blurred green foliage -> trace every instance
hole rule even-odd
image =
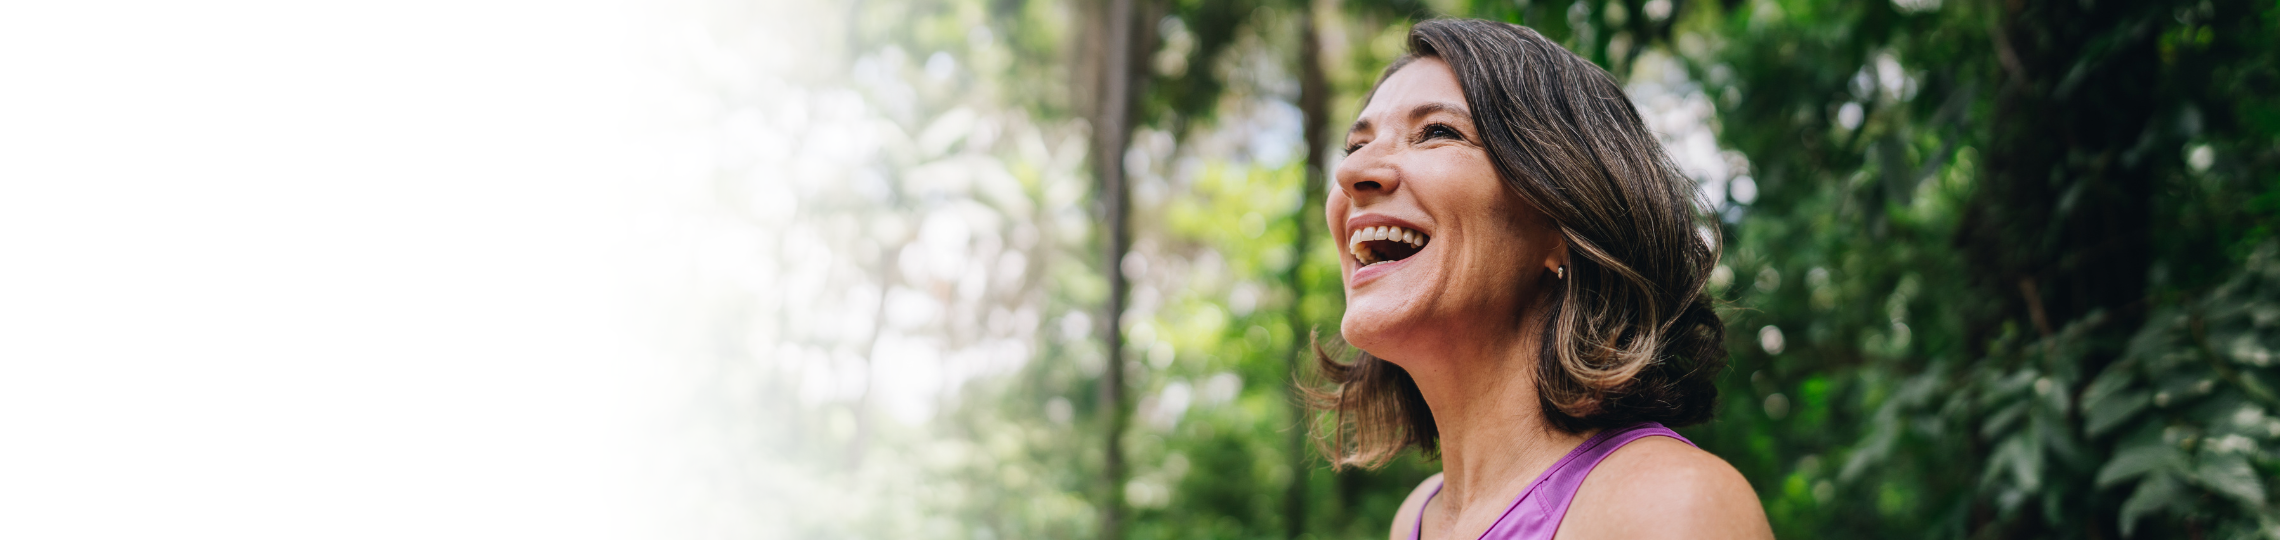
[[[1090,508],[1103,490],[1120,490],[1133,508],[1130,538],[1374,538],[1385,533],[1398,501],[1437,466],[1412,456],[1381,470],[1331,473],[1319,456],[1291,454],[1293,327],[1334,333],[1342,306],[1336,266],[1319,233],[1299,246],[1300,227],[1321,227],[1288,114],[1298,96],[1299,19],[1323,25],[1333,127],[1343,125],[1415,16],[1472,16],[1526,23],[1626,78],[1661,61],[1686,75],[1671,91],[1693,92],[1713,105],[1717,146],[1734,156],[1713,185],[1726,250],[1712,289],[1724,304],[1734,368],[1722,379],[1719,418],[1681,431],[1745,473],[1781,537],[1972,538],[2280,538],[2273,479],[2280,473],[2280,332],[2280,1],[1907,0],[1890,2],[1722,1],[1142,2],[1158,17],[1135,146],[1134,252],[1123,264],[1135,287],[1125,325],[1135,406],[1126,486],[1098,486],[1099,349],[1082,320],[1106,295],[1089,211],[1072,198],[1068,97],[1053,93],[1069,72],[1067,4],[1044,1],[913,0],[859,5],[853,49],[947,50],[972,72],[967,92],[942,91],[904,123],[921,132],[931,116],[959,105],[1038,126],[1029,139],[1007,138],[961,150],[1003,160],[1020,193],[987,200],[1003,214],[1038,225],[1031,297],[1044,312],[1033,358],[1014,374],[971,382],[936,420],[914,432],[882,435],[881,447],[910,449],[912,481],[945,489],[893,512],[933,525],[817,529],[857,535],[980,538],[1097,537]],[[913,192],[900,195],[904,211],[922,211],[947,199]],[[1291,482],[1302,482],[1304,512],[1287,511]]]
[[[1735,360],[1720,421],[1700,428],[1697,440],[1737,465],[1755,482],[1779,533],[1785,536],[1934,537],[2239,537],[2280,535],[2280,517],[2264,495],[2275,468],[2274,433],[2260,432],[2274,375],[2259,355],[2271,338],[2240,315],[2273,305],[2256,294],[2274,213],[2251,202],[2279,190],[2280,124],[2257,112],[2279,103],[2280,6],[2247,2],[1753,3],[1701,7],[1674,44],[1719,105],[1720,141],[1748,156],[1760,197],[1728,210],[1729,323]],[[2211,349],[2199,321],[2222,319],[2238,349]]]

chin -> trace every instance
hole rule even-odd
[[[1385,306],[1369,305],[1365,302],[1361,305],[1349,305],[1340,325],[1341,335],[1349,345],[1378,357],[1388,359],[1401,357],[1407,341],[1419,337],[1421,325],[1411,317],[1405,317],[1398,313],[1404,306]]]
[[[1348,344],[1382,358],[1395,358],[1415,344],[1430,342],[1449,325],[1435,323],[1437,312],[1431,306],[1439,304],[1438,293],[1445,282],[1434,267],[1416,264],[1426,262],[1411,257],[1393,272],[1376,276],[1356,288],[1348,289],[1346,308],[1340,323],[1340,333]]]

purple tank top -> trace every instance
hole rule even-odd
[[[1495,523],[1480,536],[1480,540],[1552,540],[1561,521],[1585,479],[1598,463],[1626,444],[1649,436],[1667,436],[1692,445],[1690,441],[1658,423],[1648,422],[1625,427],[1605,430],[1588,439],[1554,464],[1530,484]],[[1420,540],[1424,506],[1420,505],[1418,521],[1413,528],[1410,540]],[[1426,500],[1427,505],[1441,491],[1442,485],[1436,485]]]

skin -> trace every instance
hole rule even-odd
[[[1404,540],[1422,515],[1425,539],[1476,538],[1486,531],[1530,482],[1594,432],[1567,433],[1550,426],[1541,413],[1534,380],[1539,333],[1520,329],[1541,327],[1540,309],[1528,309],[1557,281],[1553,270],[1566,263],[1566,246],[1554,223],[1508,189],[1498,178],[1470,116],[1458,80],[1443,61],[1423,57],[1397,72],[1380,86],[1348,135],[1349,154],[1336,171],[1337,188],[1329,195],[1324,216],[1342,248],[1355,229],[1391,219],[1431,237],[1426,247],[1407,259],[1366,269],[1341,248],[1347,307],[1340,331],[1350,344],[1403,367],[1417,383],[1440,429],[1443,472],[1418,486],[1399,511],[1389,537]],[[1605,459],[1585,480],[1557,534],[1562,539],[1637,538],[1771,538],[1770,530],[1754,492],[1738,472],[1718,457],[1668,437],[1649,437],[1625,446]],[[1433,486],[1446,484],[1439,496],[1424,504]]]

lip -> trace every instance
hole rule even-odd
[[[1399,270],[1410,260],[1416,257],[1411,257],[1400,260],[1392,261],[1355,269],[1348,280],[1348,288],[1359,288],[1385,275]]]
[[[1340,231],[1339,239],[1342,259],[1346,261],[1354,261],[1353,256],[1344,252],[1344,248],[1350,244],[1350,238],[1353,231],[1368,227],[1387,226],[1395,226],[1419,232],[1430,236],[1428,229],[1407,220],[1380,214],[1364,214],[1348,218],[1344,231]],[[1404,259],[1363,267],[1356,267],[1347,280],[1349,288],[1357,288],[1382,276],[1397,271],[1417,256],[1413,256]]]

